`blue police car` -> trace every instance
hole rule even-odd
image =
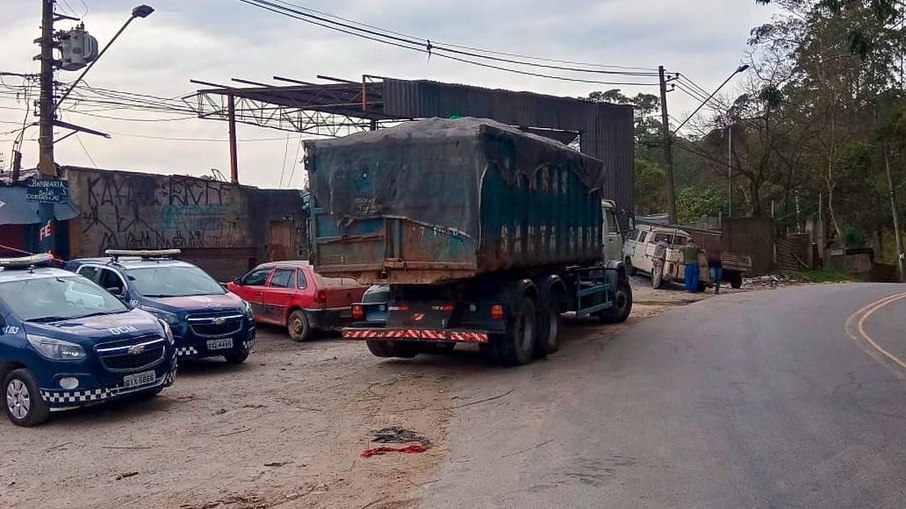
[[[173,383],[177,366],[174,341],[169,325],[146,312],[128,307],[98,285],[68,271],[41,265],[53,261],[49,254],[29,257],[0,259],[0,377],[7,415],[14,424],[21,426],[35,426],[47,420],[50,412],[94,404],[132,395],[154,395]]]
[[[108,257],[71,260],[64,267],[93,281],[133,307],[145,310],[168,323],[174,334],[179,359],[193,359],[221,356],[229,363],[238,364],[246,360],[255,339],[256,331],[254,316],[249,304],[237,296],[228,292],[205,272],[196,266],[173,258],[181,253],[178,249],[148,251],[106,250]]]

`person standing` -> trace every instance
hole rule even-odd
[[[685,266],[684,280],[685,286],[685,290],[690,293],[697,293],[699,290],[699,266],[698,259],[700,250],[693,240],[690,238],[688,244],[682,249],[683,259]]]
[[[661,236],[657,241],[655,246],[653,255],[652,286],[655,289],[660,288],[663,278],[663,273],[668,245],[665,237]]]
[[[708,265],[710,278],[715,287],[715,295],[719,294],[722,278],[722,263],[721,258],[722,254],[720,244],[711,244],[705,251],[706,260]]]

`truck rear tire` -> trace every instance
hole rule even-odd
[[[515,315],[507,325],[507,331],[504,335],[496,336],[493,340],[496,344],[496,355],[498,362],[506,366],[515,366],[527,364],[531,360],[534,353],[537,336],[537,324],[536,306],[530,298],[524,296]]]
[[[733,289],[737,289],[741,288],[743,282],[743,278],[741,273],[736,272],[732,272],[727,274],[727,280],[730,285]]]
[[[420,351],[420,344],[410,343],[395,342],[383,340],[367,340],[366,343],[369,350],[374,356],[382,358],[414,358]]]
[[[561,318],[559,303],[555,301],[552,301],[547,303],[539,315],[538,322],[538,330],[535,345],[535,356],[541,358],[558,350],[559,346],[560,317]]]
[[[603,323],[621,323],[626,321],[630,314],[632,306],[632,292],[631,287],[627,278],[620,278],[617,283],[614,298],[614,306],[599,313],[599,317]]]

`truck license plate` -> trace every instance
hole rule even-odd
[[[153,370],[143,372],[125,376],[124,379],[124,388],[132,388],[154,383],[156,379],[155,371]]]
[[[351,318],[352,316],[351,309],[342,309],[344,310],[340,310],[339,314],[340,318]]]
[[[207,341],[207,346],[208,350],[213,350],[228,349],[233,348],[233,338],[225,338],[227,339],[211,340]]]

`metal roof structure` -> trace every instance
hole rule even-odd
[[[234,182],[239,180],[236,162],[235,123],[241,123],[306,134],[337,137],[396,124],[400,122],[422,118],[458,116],[488,118],[566,143],[578,140],[581,152],[604,161],[608,177],[605,186],[605,197],[614,199],[625,217],[634,209],[634,133],[633,110],[631,106],[596,102],[580,99],[421,80],[414,81],[364,75],[360,82],[323,76],[317,76],[326,83],[307,82],[276,76],[272,78],[281,85],[275,85],[234,78],[235,87],[192,80],[196,84],[206,87],[197,91],[195,106],[199,118],[225,120],[230,123],[231,167]]]

